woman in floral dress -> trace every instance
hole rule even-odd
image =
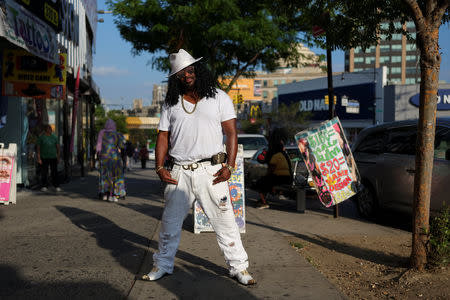
[[[103,200],[108,200],[112,202],[117,202],[122,197],[126,196],[124,176],[123,163],[121,155],[121,151],[123,151],[125,144],[125,140],[123,135],[116,131],[116,126],[113,120],[107,119],[104,130],[100,130],[97,140],[96,150],[99,161],[99,192]]]

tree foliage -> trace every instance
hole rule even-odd
[[[300,57],[295,45],[298,41],[298,29],[297,14],[289,4],[283,5],[277,5],[278,1],[204,0],[176,1],[136,0],[108,0],[108,4],[117,18],[115,22],[123,38],[132,44],[134,54],[148,52],[155,55],[151,65],[161,71],[169,71],[168,53],[176,52],[181,48],[185,49],[195,57],[203,57],[216,78],[223,77],[231,77],[230,88],[239,76],[253,76],[255,68],[261,68],[272,72],[278,65],[281,58],[287,60],[292,65],[297,65]]]
[[[107,113],[102,105],[97,105],[95,111],[95,124],[96,132],[97,134],[100,130],[104,129],[107,119],[111,119],[116,123],[116,127],[117,131],[123,134],[128,133],[128,129],[126,127],[126,116],[123,115],[121,111],[117,110],[112,110],[108,111]]]

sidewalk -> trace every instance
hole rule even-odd
[[[224,260],[217,245],[214,233],[193,234],[193,215],[189,215],[184,224],[180,246],[176,257],[174,273],[155,282],[135,280],[151,269],[153,252],[157,249],[159,222],[163,207],[161,185],[152,169],[136,169],[126,174],[128,197],[116,204],[98,200],[96,192],[97,186],[96,172],[92,172],[84,179],[75,179],[63,186],[63,192],[19,192],[16,205],[0,206],[0,223],[3,233],[0,237],[0,250],[3,255],[0,267],[0,299],[125,299],[229,299],[237,297],[243,299],[345,299],[344,295],[288,244],[294,237],[307,237],[311,240],[319,240],[321,236],[338,234],[343,232],[358,234],[376,234],[385,230],[396,230],[370,223],[344,218],[334,219],[330,214],[308,211],[301,215],[284,203],[274,209],[258,210],[251,206],[255,200],[255,194],[249,190],[247,197],[249,204],[246,209],[247,232],[241,236],[249,256],[250,266],[249,270],[258,282],[257,286],[245,287],[229,277]]]

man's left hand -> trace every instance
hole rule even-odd
[[[225,167],[222,167],[218,172],[213,175],[213,176],[217,177],[213,180],[213,185],[221,182],[226,181],[231,177],[231,173],[229,169]]]

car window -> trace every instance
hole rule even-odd
[[[385,147],[385,153],[389,153],[407,155],[415,155],[416,142],[417,132],[417,126],[406,126],[408,127],[397,128],[390,130],[388,136],[388,140]]]
[[[435,138],[435,143],[434,158],[450,160],[450,128],[438,127],[437,126]]]
[[[264,150],[268,150],[265,148],[260,148],[259,150],[255,152],[255,153],[252,157],[251,159],[253,160],[257,160],[258,155],[260,155]]]
[[[378,154],[383,152],[383,148],[385,141],[386,132],[384,131],[378,131],[367,135],[358,145],[355,151],[356,152],[360,152],[374,154]]]
[[[242,144],[243,146],[243,150],[256,150],[262,147],[267,145],[267,142],[265,138],[261,137],[238,137],[238,144]]]

